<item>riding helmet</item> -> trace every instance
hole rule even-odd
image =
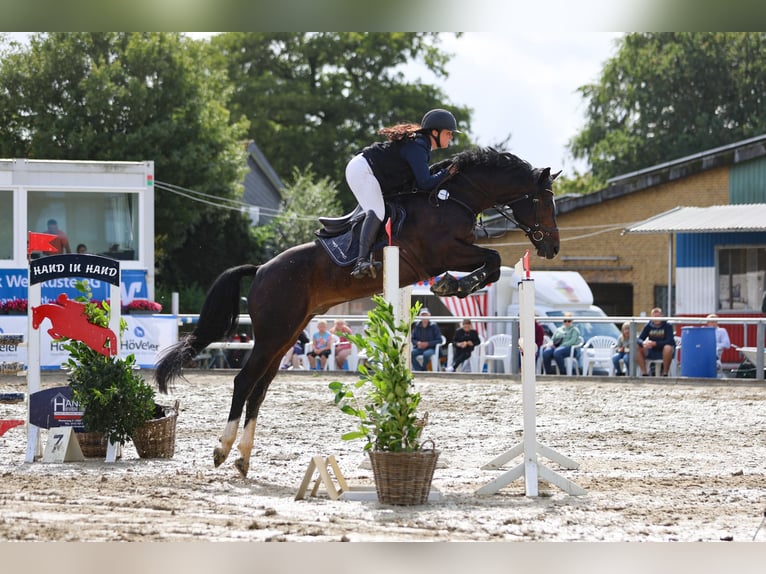
[[[462,133],[457,128],[456,119],[452,113],[443,109],[434,109],[427,112],[423,117],[421,124],[421,129],[426,130],[434,129],[439,130],[449,130],[456,133]]]

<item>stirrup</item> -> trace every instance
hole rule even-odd
[[[361,279],[367,276],[374,278],[376,278],[378,272],[382,267],[382,262],[374,261],[370,255],[369,259],[361,258],[358,259],[354,268],[351,273],[351,276],[357,279]]]

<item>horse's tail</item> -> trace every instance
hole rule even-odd
[[[247,264],[228,269],[218,277],[208,291],[200,312],[199,319],[192,333],[181,339],[175,344],[168,348],[156,365],[155,378],[162,393],[167,392],[169,382],[180,376],[183,366],[211,343],[233,335],[236,329],[239,312],[241,280],[244,276],[254,275],[258,271],[258,266]]]

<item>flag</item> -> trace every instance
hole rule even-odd
[[[388,236],[388,243],[390,247],[392,244],[392,235],[391,220],[390,218],[386,221],[385,228],[386,232]]]
[[[28,255],[33,251],[54,252],[58,252],[58,248],[53,246],[51,242],[59,237],[55,234],[28,232]]]

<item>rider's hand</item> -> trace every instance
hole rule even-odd
[[[454,174],[458,173],[458,169],[457,165],[453,163],[450,166],[448,169],[448,174],[451,176],[456,175]]]

